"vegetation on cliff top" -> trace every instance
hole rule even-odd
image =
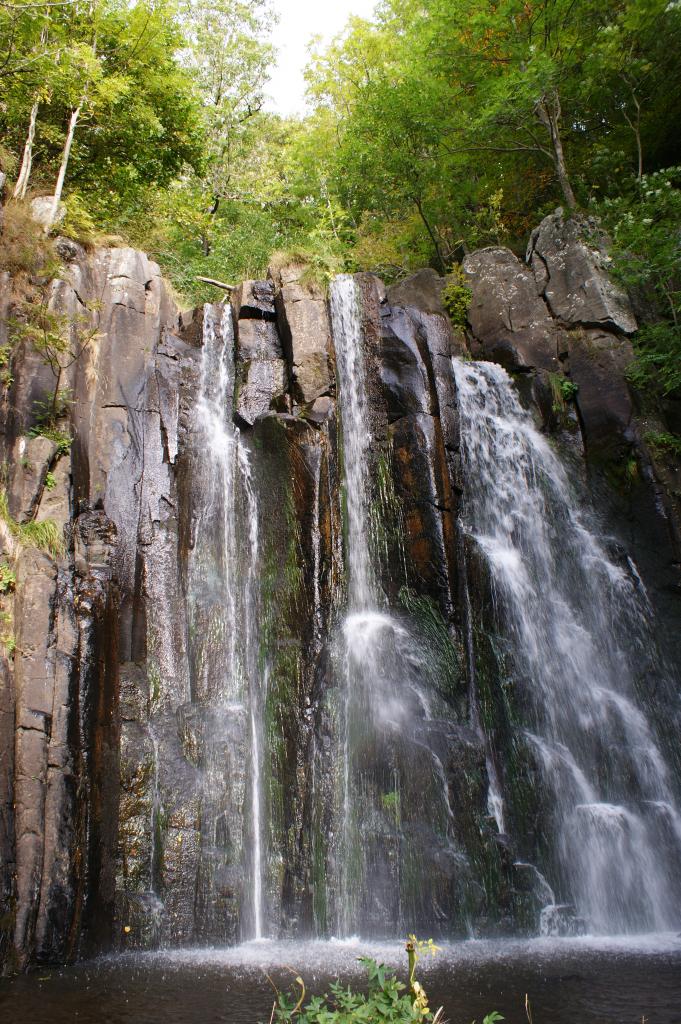
[[[19,263],[22,257],[20,200],[62,191],[68,210],[63,230],[91,240],[101,231],[148,249],[188,300],[205,297],[197,275],[227,280],[262,274],[274,250],[303,250],[324,267],[375,270],[388,279],[427,263],[448,272],[468,248],[503,243],[520,250],[532,225],[558,203],[598,213],[615,236],[625,279],[645,295],[652,308],[633,379],[667,394],[679,388],[679,187],[681,91],[681,2],[672,0],[382,0],[371,22],[353,17],[334,43],[312,54],[307,74],[311,112],[304,118],[284,118],[265,110],[274,21],[267,0],[72,0],[57,4],[12,0],[0,6],[0,72],[3,84],[0,163],[9,178],[5,226]]]

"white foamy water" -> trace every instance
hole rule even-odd
[[[558,865],[557,886],[596,933],[662,931],[679,926],[680,914],[677,874],[680,861],[678,813],[668,767],[639,698],[640,677],[654,670],[647,598],[630,563],[615,564],[605,541],[581,508],[561,462],[521,405],[509,374],[495,363],[453,361],[459,401],[465,488],[465,528],[488,564],[499,629],[510,641],[528,712],[525,738],[536,758],[550,804],[548,841]],[[650,809],[662,805],[659,815]]]

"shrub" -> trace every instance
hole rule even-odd
[[[269,265],[272,270],[280,269],[286,266],[299,265],[304,268],[300,280],[303,285],[316,286],[324,292],[333,278],[344,270],[344,264],[342,258],[334,251],[330,247],[321,245],[317,247],[311,245],[308,247],[277,251],[271,256]]]
[[[645,440],[651,447],[663,453],[681,456],[681,436],[666,432],[650,432],[645,434]]]
[[[0,564],[0,594],[6,594],[14,591],[16,583],[16,574],[9,564],[3,560]]]
[[[29,205],[23,202],[11,201],[3,208],[0,241],[0,269],[15,274],[40,275],[50,277],[55,275],[58,265],[54,257],[52,246],[40,225],[32,218]]]
[[[460,266],[456,264],[447,276],[445,285],[440,295],[445,309],[454,327],[462,327],[466,325],[471,296],[471,290],[466,282],[466,278]]]
[[[66,215],[60,230],[61,234],[81,244],[87,248],[95,247],[102,239],[102,235],[97,231],[95,223],[82,198],[76,193],[71,193],[66,200]]]
[[[681,216],[681,167],[670,167],[665,170],[642,176],[629,193],[615,199],[604,199],[600,206],[600,212],[612,236],[613,274],[633,293],[644,297],[655,308],[656,322],[644,323],[633,339],[636,357],[628,369],[627,378],[637,387],[666,395],[681,389],[681,236],[678,229]]]
[[[563,411],[567,403],[575,398],[579,389],[578,385],[573,381],[558,373],[550,373],[549,378],[553,400],[552,406],[554,413],[559,413]]]
[[[21,544],[37,548],[46,552],[55,558],[61,557],[65,550],[63,531],[56,522],[50,519],[42,521],[33,521],[23,524],[18,524],[11,515],[9,509],[5,488],[0,488],[0,515],[12,537]]]

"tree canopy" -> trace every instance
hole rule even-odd
[[[392,278],[426,263],[446,272],[470,247],[499,242],[521,250],[533,225],[557,205],[597,212],[616,235],[643,251],[646,231],[624,231],[624,212],[639,225],[651,216],[645,181],[681,163],[681,61],[681,1],[668,0],[381,0],[371,21],[352,17],[338,39],[312,52],[307,72],[309,114],[287,119],[266,110],[267,80],[274,56],[274,17],[265,0],[5,0],[0,4],[1,162],[17,200],[63,192],[69,214],[65,230],[112,232],[152,252],[188,299],[201,297],[197,276],[234,278],[263,273],[274,250],[292,250],[316,262],[323,271],[367,269]],[[678,172],[666,174],[671,199],[654,207],[655,238],[667,239],[665,290],[676,296],[677,232],[668,227],[678,212]],[[634,265],[654,279],[657,262],[649,255]],[[663,301],[663,317],[678,332],[674,302]]]

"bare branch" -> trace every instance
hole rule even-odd
[[[229,291],[233,291],[236,287],[235,285],[229,284],[213,279],[206,277],[201,276],[197,276],[195,280]]]

